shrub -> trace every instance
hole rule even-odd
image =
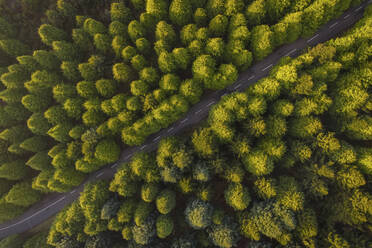
[[[212,219],[213,209],[212,205],[206,202],[197,199],[192,201],[187,205],[187,206],[184,213],[185,213],[186,220],[189,225],[193,228],[198,230],[199,229],[204,229],[208,227],[212,223]]]
[[[156,221],[156,227],[157,235],[158,237],[163,239],[170,235],[172,233],[174,225],[171,217],[167,215],[159,215]]]
[[[174,208],[176,205],[176,196],[175,192],[168,189],[163,189],[159,194],[156,199],[156,203],[157,209],[161,214],[167,214],[171,212]]]

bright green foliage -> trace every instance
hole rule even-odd
[[[50,70],[55,69],[59,67],[60,63],[59,59],[57,58],[53,52],[42,50],[37,50],[33,52],[33,58],[40,64],[43,69],[48,69]]]
[[[43,113],[33,113],[27,121],[27,126],[29,130],[35,134],[40,135],[45,135],[47,132],[51,127],[47,120],[44,116]]]
[[[76,59],[78,55],[78,51],[74,44],[64,41],[55,41],[52,43],[52,47],[56,56],[62,61],[72,61]]]
[[[183,45],[188,45],[196,38],[197,26],[194,24],[188,24],[183,27],[180,33],[180,38]]]
[[[210,230],[209,231],[209,237],[212,241],[213,244],[219,247],[228,248],[235,247],[237,243],[240,239],[240,236],[238,232],[238,228],[237,224],[233,222],[229,219],[225,219],[222,224],[218,225],[212,225]]]
[[[211,225],[212,221],[213,207],[209,203],[199,200],[192,200],[187,206],[185,210],[185,214],[186,220],[191,227],[198,230],[199,229],[204,229]]]
[[[196,82],[194,80],[190,79],[188,79],[181,83],[179,90],[180,94],[184,96],[191,104],[194,104],[198,102],[199,101],[203,91],[202,87]]]
[[[55,126],[48,130],[47,134],[57,141],[62,142],[66,142],[70,141],[69,131],[71,130],[72,126],[72,125],[65,123],[61,124],[59,124]]]
[[[208,0],[206,5],[206,9],[209,17],[212,18],[217,15],[219,14],[223,14],[225,11],[225,0]]]
[[[134,78],[134,72],[131,67],[123,63],[118,63],[113,66],[113,71],[114,79],[118,81],[123,83],[127,83],[131,82]]]
[[[14,57],[30,54],[30,48],[19,40],[12,39],[8,39],[6,40],[0,40],[0,49],[1,49],[7,54]]]
[[[19,206],[27,207],[35,203],[40,200],[41,196],[40,192],[35,190],[31,188],[31,183],[27,182],[22,182],[14,185],[10,191],[9,191],[5,197],[5,200],[9,203]]]
[[[104,25],[104,24],[98,21],[91,18],[87,18],[84,22],[83,27],[84,31],[85,31],[91,35],[92,36],[94,36],[96,34],[103,34],[107,32],[107,28]]]
[[[254,175],[258,176],[270,174],[273,170],[274,169],[274,165],[272,159],[267,155],[263,152],[259,150],[255,150],[257,151],[253,151],[243,158],[243,162],[245,166],[246,170]]]
[[[155,200],[158,193],[159,189],[158,185],[153,183],[149,183],[147,184],[143,184],[141,188],[141,197],[143,201],[147,202],[151,202]]]
[[[131,85],[131,93],[136,96],[143,96],[147,94],[149,90],[149,85],[145,82],[141,80],[135,80],[137,81],[132,81]]]
[[[174,72],[177,68],[177,63],[174,54],[166,52],[161,52],[160,56],[159,54],[158,63],[159,69],[164,73],[170,73]]]
[[[217,140],[211,129],[207,129],[205,128],[194,132],[192,136],[192,142],[195,149],[198,153],[204,157],[210,157],[217,153],[218,151]]]
[[[111,6],[110,15],[111,13],[111,21],[119,21],[125,24],[129,23],[132,18],[132,14],[130,9],[126,7],[124,3],[112,3]]]
[[[112,97],[115,93],[117,89],[117,85],[115,81],[107,79],[103,79],[96,81],[96,87],[99,94],[106,98],[108,98]]]
[[[140,38],[138,39],[137,39],[135,43],[136,43],[136,47],[138,50],[140,52],[145,55],[149,55],[150,54],[152,49],[150,41],[145,38]]]
[[[277,185],[276,185],[274,180],[270,179],[266,179],[265,177],[259,177],[254,183],[254,188],[257,194],[263,199],[269,199],[275,196],[276,196],[277,192]]]
[[[170,235],[173,231],[174,225],[171,216],[167,215],[161,215],[157,218],[156,223],[156,227],[157,235],[158,237],[163,239]]]
[[[119,159],[120,149],[116,142],[112,140],[104,140],[99,142],[96,148],[95,155],[96,158],[100,160],[108,163],[112,163]]]
[[[227,31],[228,23],[228,18],[225,16],[220,14],[216,16],[209,22],[209,24],[208,29],[212,36],[217,37],[223,37],[226,31]]]
[[[256,60],[261,60],[268,55],[272,53],[273,49],[273,34],[268,25],[260,25],[260,26],[256,26],[252,29],[251,48],[252,51],[254,56]]]
[[[66,77],[68,80],[76,82],[79,81],[80,77],[80,74],[78,70],[78,65],[76,62],[70,61],[63,61],[61,65],[61,69],[64,77]]]
[[[41,136],[34,136],[32,137],[27,139],[23,141],[20,145],[21,148],[26,150],[28,151],[35,152],[35,153],[46,149],[48,146],[48,141],[45,137]]]
[[[59,41],[66,40],[67,38],[67,34],[62,30],[58,28],[48,24],[44,24],[42,25],[41,25],[38,31],[39,33],[39,35],[43,43],[44,43],[47,45],[51,46],[54,41]]]
[[[247,22],[251,25],[257,25],[261,24],[264,20],[267,14],[267,12],[265,4],[265,0],[255,0],[248,5],[245,11],[246,19],[247,17]]]
[[[168,189],[163,189],[158,195],[156,199],[156,206],[158,211],[162,214],[167,214],[171,212],[174,208],[176,205],[176,196],[175,192]]]
[[[246,209],[248,206],[251,200],[249,193],[247,188],[240,184],[235,183],[233,184],[229,184],[228,188],[225,191],[225,197],[226,203],[235,209],[240,211]]]
[[[29,95],[25,95],[22,99],[22,102],[23,106],[33,113],[38,112],[45,111],[51,103],[51,99],[49,97],[39,96],[41,95],[27,94]]]
[[[223,39],[219,38],[213,38],[209,40],[208,41],[206,45],[206,52],[217,59],[218,59],[222,58],[224,54],[225,46]]]
[[[138,244],[141,245],[145,245],[149,244],[152,240],[153,236],[157,235],[156,234],[155,225],[155,220],[153,216],[150,216],[143,225],[139,226],[135,225],[132,227],[132,232],[134,241]]]
[[[146,2],[146,12],[153,15],[158,21],[164,19],[168,16],[168,1],[164,0],[149,0],[147,1]]]
[[[135,43],[137,39],[139,39],[145,37],[146,31],[144,27],[143,27],[141,23],[136,20],[134,20],[130,22],[128,26],[128,34],[133,43]]]
[[[177,67],[182,70],[186,70],[189,66],[191,61],[191,56],[187,48],[175,48],[172,52],[172,53],[174,56]]]
[[[172,0],[172,1],[169,8],[169,17],[171,21],[175,24],[179,26],[183,26],[191,22],[192,16],[192,8],[190,0]]]

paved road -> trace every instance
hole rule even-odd
[[[43,222],[57,213],[67,205],[71,203],[78,198],[86,182],[93,181],[100,179],[111,179],[115,174],[118,164],[128,161],[135,152],[142,151],[149,152],[155,150],[160,139],[178,133],[188,127],[191,127],[207,117],[211,106],[219,101],[220,97],[234,91],[241,91],[254,83],[260,79],[268,75],[270,68],[276,64],[280,58],[286,56],[295,57],[302,53],[304,48],[324,42],[337,35],[341,32],[349,28],[363,16],[363,10],[372,0],[368,0],[359,6],[350,9],[337,19],[333,20],[321,27],[319,31],[313,36],[307,39],[300,39],[290,44],[281,47],[262,61],[257,63],[248,70],[240,75],[238,79],[234,84],[223,90],[217,91],[204,98],[203,100],[191,108],[185,117],[167,128],[162,130],[155,134],[150,136],[142,146],[133,147],[123,151],[118,162],[107,166],[100,170],[92,174],[85,180],[83,184],[71,191],[66,193],[60,194],[55,193],[47,196],[44,200],[32,207],[21,216],[9,222],[0,225],[0,239],[10,235],[24,232]]]

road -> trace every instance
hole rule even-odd
[[[71,191],[63,194],[53,193],[29,209],[22,215],[15,219],[6,223],[0,224],[0,239],[10,235],[24,232],[40,224],[63,209],[67,205],[71,203],[78,198],[84,187],[84,183],[102,179],[112,179],[119,164],[129,161],[133,154],[140,151],[149,152],[155,150],[159,141],[163,138],[178,133],[188,127],[193,126],[207,117],[211,106],[219,101],[220,97],[234,91],[242,91],[260,79],[268,75],[271,68],[284,56],[296,57],[302,53],[303,49],[326,41],[336,36],[341,32],[349,28],[363,16],[363,10],[372,0],[369,0],[356,7],[351,8],[338,18],[322,26],[314,36],[306,39],[302,38],[290,44],[284,45],[277,49],[270,55],[263,60],[254,65],[248,70],[241,74],[236,82],[227,88],[213,93],[206,97],[200,102],[192,107],[184,118],[176,122],[167,128],[162,130],[155,134],[148,137],[144,145],[130,148],[123,151],[118,162],[107,166],[100,170],[90,175],[82,184]]]

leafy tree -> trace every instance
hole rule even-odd
[[[29,182],[21,182],[16,184],[15,184],[5,197],[5,200],[9,203],[19,206],[27,207],[35,203],[40,200],[41,196],[40,192],[33,189],[32,190],[31,183]]]
[[[96,20],[92,18],[86,18],[83,25],[84,32],[85,31],[91,35],[92,37],[96,34],[103,34],[107,32],[107,29],[102,22]]]
[[[175,48],[172,52],[172,53],[174,56],[177,67],[182,70],[186,70],[189,66],[191,61],[191,56],[187,48]]]
[[[70,141],[69,131],[72,129],[72,125],[67,123],[62,123],[64,124],[58,124],[50,129],[47,132],[49,136],[50,136],[57,141],[62,142],[66,142]]]
[[[161,52],[161,53],[158,58],[158,65],[160,70],[164,73],[171,73],[177,70],[177,63],[174,54],[166,52]]]
[[[156,19],[158,21],[159,21],[166,18],[168,15],[168,1],[164,0],[148,0],[150,1],[146,1],[146,12],[153,15]]]
[[[196,39],[196,33],[198,29],[196,25],[194,24],[187,24],[189,25],[185,25],[180,32],[180,39],[183,45],[187,46],[188,45],[194,40]]]
[[[185,210],[185,215],[187,223],[193,228],[198,230],[199,229],[204,229],[211,225],[212,221],[213,208],[211,204],[197,199],[190,202],[188,204]]]
[[[259,26],[255,26],[252,30],[251,41],[251,49],[256,60],[261,60],[268,55],[273,52],[273,34],[268,25],[259,25]]]
[[[144,38],[140,38],[138,39],[137,39],[135,43],[136,43],[136,47],[138,50],[140,52],[145,55],[150,55],[152,49],[152,45],[148,39]]]
[[[206,8],[209,18],[212,18],[218,15],[219,14],[223,14],[225,11],[225,0],[208,0],[206,6]]]
[[[264,177],[259,177],[254,183],[254,188],[258,196],[263,199],[269,199],[276,196],[277,192],[277,186],[274,179],[268,179]]]
[[[173,231],[174,226],[173,221],[171,217],[167,215],[159,215],[156,221],[156,227],[157,235],[158,237],[163,239],[169,236]]]
[[[96,158],[100,160],[108,163],[112,163],[118,160],[120,152],[120,149],[118,145],[112,140],[104,140],[99,142],[96,148],[95,155]]]
[[[203,8],[197,8],[194,13],[193,18],[194,22],[199,26],[206,26],[207,22],[208,22],[208,18],[207,11]]]
[[[133,43],[135,43],[137,39],[139,39],[145,37],[146,33],[146,31],[145,29],[139,21],[135,20],[134,20],[130,22],[128,26],[128,34]]]
[[[133,19],[132,14],[130,8],[126,7],[124,3],[120,2],[121,3],[113,3],[112,2],[110,11],[111,17],[111,21],[117,21],[127,24]]]
[[[68,98],[76,97],[77,95],[75,86],[68,84],[57,84],[57,85],[53,87],[53,96],[56,101],[60,103],[64,103]]]
[[[247,22],[251,25],[258,25],[262,24],[265,19],[267,15],[267,12],[265,4],[265,0],[258,0],[254,1],[247,6],[245,13],[247,20]]]
[[[63,107],[67,114],[69,118],[79,119],[81,116],[83,112],[83,99],[79,98],[69,98],[64,102]]]
[[[230,219],[226,218],[220,225],[212,225],[211,228],[208,233],[209,233],[209,237],[214,245],[218,246],[219,247],[228,248],[236,246],[236,245],[240,239],[240,236],[237,230],[239,226]]]
[[[38,31],[40,37],[43,43],[44,43],[47,45],[51,46],[54,41],[68,40],[67,39],[67,34],[62,30],[49,24],[45,24],[41,25]]]
[[[142,245],[146,245],[150,243],[153,239],[153,238],[156,234],[156,226],[155,219],[153,216],[149,216],[145,223],[141,226],[135,225],[132,228],[133,239],[137,244]]]
[[[247,188],[240,184],[234,183],[233,184],[229,184],[228,188],[225,191],[225,199],[228,205],[232,207],[236,210],[243,210],[247,208],[250,202],[250,196]]]
[[[192,141],[195,151],[204,157],[210,157],[214,155],[218,152],[218,146],[217,142],[216,137],[211,129],[203,128],[205,129],[198,130],[193,133],[192,137]]]
[[[228,23],[228,19],[226,16],[219,14],[214,17],[214,18],[210,20],[208,28],[213,37],[223,37],[226,31],[227,31]]]
[[[123,63],[118,63],[113,66],[113,71],[114,79],[120,82],[124,83],[128,83],[134,79],[134,73],[133,69],[129,66]]]
[[[194,104],[198,102],[203,92],[203,90],[201,86],[198,83],[191,79],[186,79],[188,80],[183,81],[180,86],[179,89],[180,94],[184,96],[191,104]]]
[[[317,134],[322,128],[322,124],[318,118],[311,116],[307,116],[305,117],[297,118],[291,122],[291,124],[289,130],[291,134],[295,137],[304,138],[309,138]]]
[[[254,175],[259,176],[263,175],[270,174],[274,168],[274,165],[272,159],[267,155],[263,152],[259,150],[255,150],[257,151],[253,151],[243,158],[243,162],[245,166],[246,170]]]
[[[171,21],[175,24],[179,26],[183,26],[191,22],[192,18],[192,9],[191,2],[188,0],[173,0],[170,5],[169,10],[169,17]]]
[[[176,205],[176,194],[172,191],[168,189],[163,189],[158,195],[156,199],[156,203],[157,209],[161,214],[167,214],[171,212],[174,208]]]

